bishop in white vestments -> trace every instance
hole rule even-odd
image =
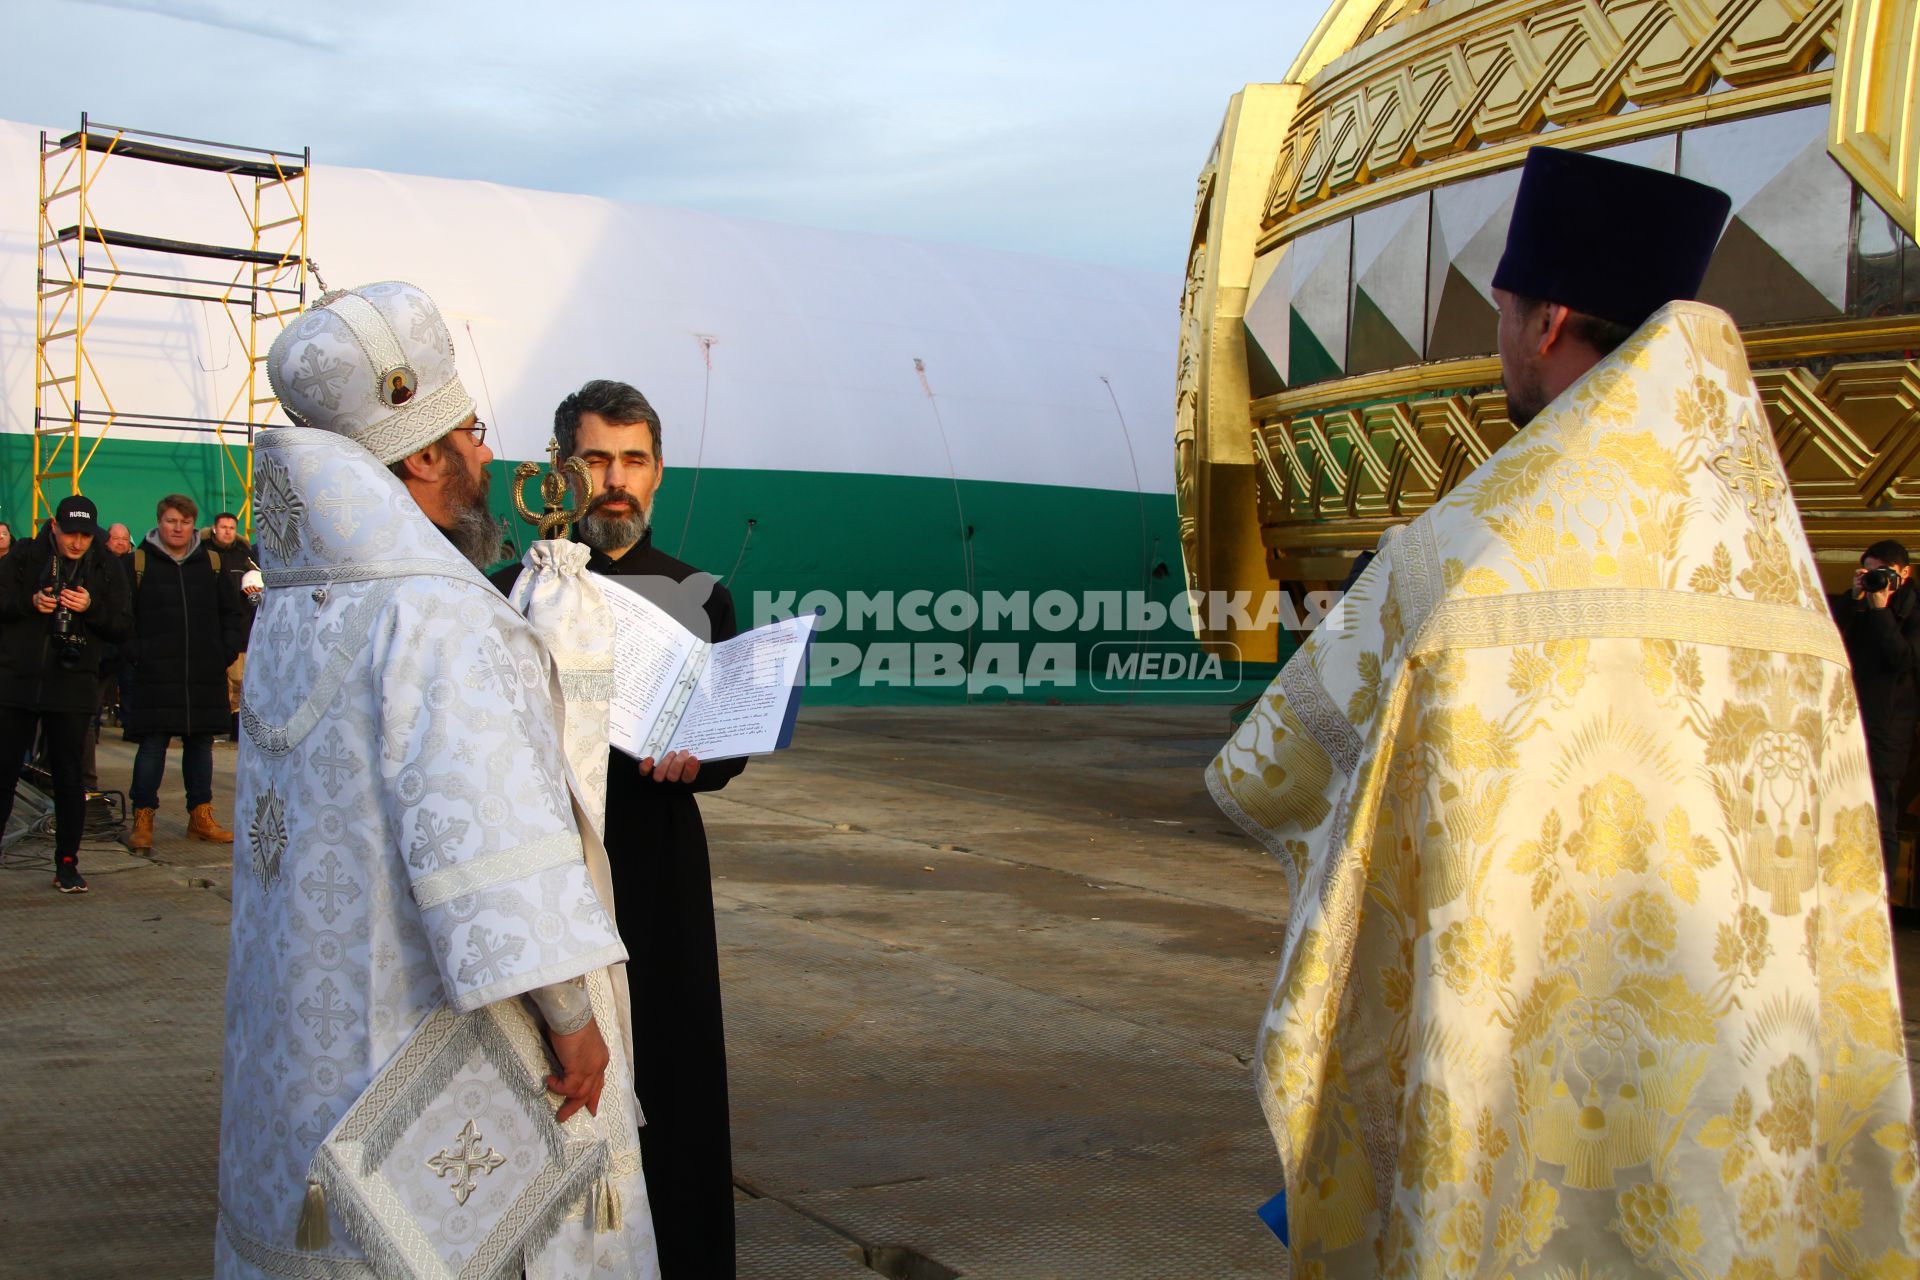
[[[253,513],[266,585],[243,695],[215,1274],[224,1277],[626,1277],[658,1274],[639,1161],[624,986],[609,971],[626,959],[605,900],[605,851],[579,808],[566,758],[559,684],[546,647],[476,568],[494,543],[484,504],[484,431],[456,374],[450,337],[433,302],[413,286],[392,281],[326,296],[286,328],[268,359],[273,388],[297,426],[258,433]]]

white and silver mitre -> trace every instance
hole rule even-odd
[[[271,346],[267,364],[269,383],[289,418],[296,424],[333,431],[361,444],[388,465],[438,440],[473,413],[475,404],[458,377],[450,333],[434,302],[418,287],[397,280],[326,293],[284,329]]]

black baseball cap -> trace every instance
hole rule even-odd
[[[84,532],[97,535],[99,531],[96,505],[83,495],[73,494],[61,500],[55,511],[55,519],[60,530],[68,534]]]

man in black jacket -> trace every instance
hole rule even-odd
[[[1847,648],[1866,737],[1886,866],[1890,882],[1898,849],[1898,801],[1920,717],[1920,602],[1911,583],[1912,567],[1906,547],[1888,539],[1874,544],[1863,553],[1850,590],[1830,600]]]
[[[182,737],[182,770],[189,813],[188,836],[216,843],[230,843],[234,836],[215,817],[212,805],[212,753],[214,737],[229,725],[226,670],[244,645],[249,611],[194,527],[197,505],[186,495],[172,494],[159,500],[156,527],[135,551],[131,705],[123,720],[126,736],[138,742],[130,795],[134,814],[127,844],[133,850],[151,850],[159,789],[172,736]]]
[[[55,885],[62,893],[84,893],[89,886],[77,867],[84,823],[83,740],[97,695],[102,651],[131,632],[132,618],[121,570],[103,550],[94,548],[98,512],[88,498],[75,494],[60,501],[53,519],[32,542],[19,545],[0,564],[0,830],[11,813],[22,762],[32,745],[36,725],[42,730],[55,792]]]
[[[664,1280],[733,1276],[735,1234],[724,1035],[708,849],[695,794],[719,789],[745,768],[741,759],[705,763],[680,751],[645,762],[611,751],[605,824],[618,926],[630,957],[636,1086],[645,1119],[640,1145]],[[561,457],[580,457],[592,472],[595,493],[574,534],[594,551],[588,567],[649,597],[705,641],[720,642],[737,632],[731,595],[710,577],[652,546],[649,517],[662,474],[661,421],[644,396],[628,384],[596,379],[565,399],[555,412],[555,434]],[[494,574],[494,583],[509,594],[521,568],[517,564]]]

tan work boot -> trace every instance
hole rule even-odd
[[[129,850],[137,852],[151,852],[153,845],[153,827],[156,810],[152,808],[135,808],[133,815],[132,828],[126,838],[126,843]]]
[[[191,808],[187,834],[192,838],[209,842],[230,844],[234,839],[234,833],[219,826],[214,816],[212,804],[203,804]]]

